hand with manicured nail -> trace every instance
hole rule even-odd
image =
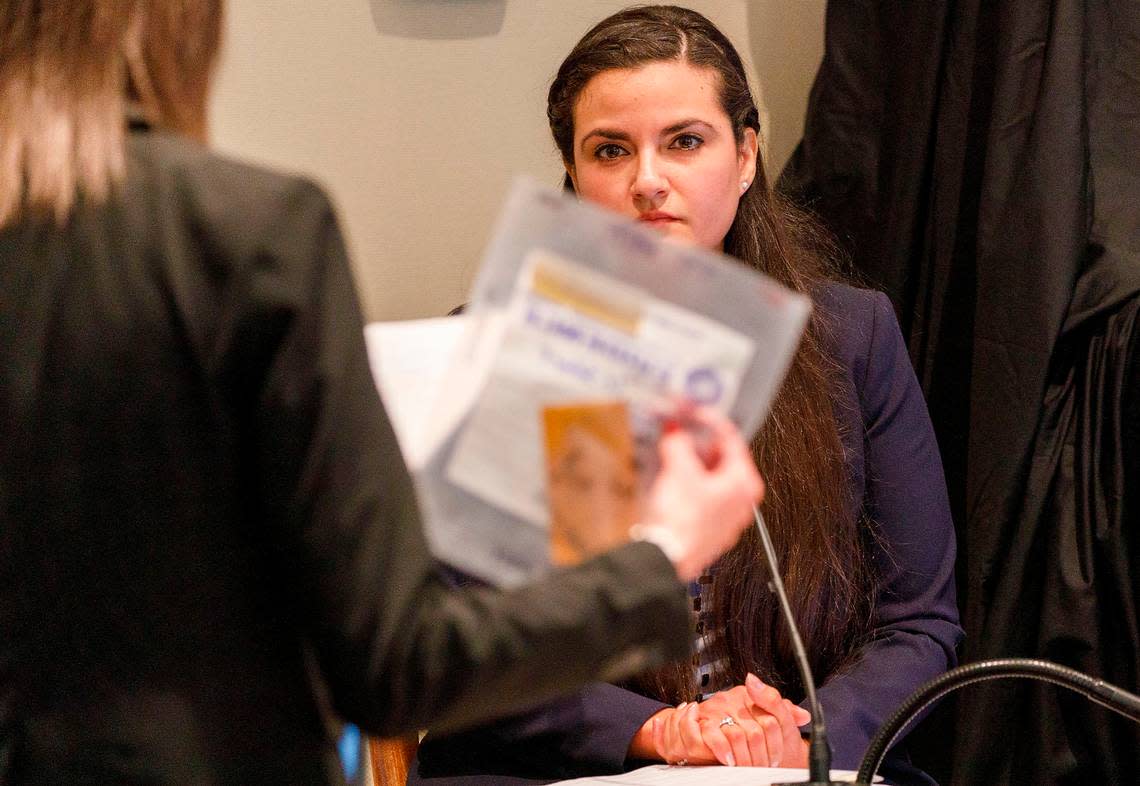
[[[810,714],[781,696],[777,690],[750,674],[743,685],[719,692],[698,703],[683,703],[676,708],[667,708],[654,715],[639,731],[630,747],[631,757],[692,764],[721,764],[729,766],[807,767],[807,743],[800,735],[800,727],[810,721]]]
[[[807,766],[808,756],[808,741],[801,736],[800,728],[811,720],[811,713],[782,697],[777,689],[764,683],[752,673],[746,677],[744,688],[752,704],[753,712],[765,713],[777,723],[780,740],[773,744],[781,750],[777,760],[766,766],[775,766],[803,768]]]
[[[695,765],[717,764],[716,755],[702,742],[701,731],[697,720],[700,704],[683,702],[677,707],[664,710],[650,718],[652,743],[652,747],[649,758],[659,759],[668,763],[683,763]]]

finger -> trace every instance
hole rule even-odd
[[[758,707],[770,714],[775,714],[779,711],[783,697],[774,687],[765,684],[753,674],[747,674],[745,681],[745,686],[750,700]]]
[[[714,455],[721,459],[726,458],[744,460],[751,464],[751,453],[748,446],[731,420],[712,409],[705,407],[698,407],[689,416],[689,420],[696,427],[692,429],[698,436],[699,446],[704,448],[704,453]],[[708,464],[711,469],[725,463],[724,461],[719,460]]]
[[[693,711],[696,707],[696,703],[686,703],[678,707],[676,722],[675,726],[677,742],[679,746],[684,752],[683,758],[689,759],[688,754],[691,748],[695,747],[691,733],[689,719]]]
[[[681,429],[689,435],[699,457],[707,469],[714,470],[720,463],[723,447],[730,447],[734,437],[738,435],[736,428],[727,418],[712,409],[695,407],[689,402],[683,400],[675,402],[673,412],[663,417],[663,431],[667,434]]]
[[[667,761],[665,737],[665,722],[658,717],[654,717],[652,721],[652,734],[654,750],[656,751],[657,757],[663,761]]]
[[[748,445],[739,434],[734,432],[731,438],[721,443],[718,449],[721,457],[720,462],[712,471],[717,473],[724,484],[739,488],[742,494],[746,497],[749,507],[760,504],[765,496],[765,483],[756,466]]]
[[[704,724],[700,726],[702,741],[704,745],[712,754],[717,762],[723,765],[732,767],[738,765],[730,742],[720,730],[715,721],[706,718]]]
[[[788,699],[783,700],[788,707],[792,723],[796,726],[801,727],[807,725],[811,720],[811,713],[806,709],[794,704]]]
[[[687,752],[681,734],[681,724],[686,712],[689,712],[692,705],[683,701],[676,711],[670,714],[666,727],[666,743],[668,754],[667,762],[674,763],[684,760],[688,760]]]
[[[675,728],[677,717],[686,705],[682,702],[678,707],[667,713],[662,723],[663,731],[662,759],[668,763],[673,763],[684,758],[677,743]]]
[[[753,712],[753,705],[748,701],[747,694],[743,688],[738,686],[718,694],[725,697],[727,706],[718,718],[730,717],[734,718],[734,725],[718,726],[727,740],[734,734],[733,729],[738,730],[748,751],[748,759],[744,760],[734,753],[737,763],[742,766],[766,766],[770,757],[765,730],[758,721],[758,717],[767,717],[767,714],[760,711]]]
[[[753,713],[764,732],[769,756],[770,766],[779,766],[779,762],[783,761],[787,744],[793,737],[798,738],[799,734],[798,725],[794,723],[790,702],[783,698],[775,688],[766,685],[753,674],[747,674],[745,681],[745,688],[752,703]]]
[[[699,703],[692,703],[679,718],[679,729],[682,741],[685,747],[685,757],[690,763],[703,764],[710,764],[719,761],[708,747],[704,743],[699,720],[701,716]]]
[[[807,765],[803,740],[799,727],[794,721],[784,726],[783,741],[783,751],[782,756],[783,766],[792,767],[802,767]],[[800,709],[784,698],[783,702],[786,706],[789,717],[794,717],[794,711]]]
[[[800,727],[810,722],[811,718],[810,712],[782,698],[776,689],[763,683],[759,678],[752,674],[747,674],[745,684],[751,701],[762,709],[784,719],[781,716],[785,709],[790,707],[790,714],[788,722]]]
[[[679,417],[689,421],[701,427],[708,432],[708,436],[720,442],[734,435],[738,430],[729,418],[712,408],[705,406],[696,406],[679,413]]]
[[[696,720],[697,702],[687,706],[684,711],[679,713],[678,722],[678,736],[685,753],[685,758],[692,761],[698,758],[698,754],[704,747]]]
[[[759,759],[766,759],[766,750],[762,731],[755,722],[749,710],[751,705],[746,690],[742,685],[714,693],[701,705],[703,713],[705,746],[717,753],[718,761],[733,766],[754,766]],[[743,754],[738,746],[734,748],[732,736],[743,740]],[[731,725],[722,725],[725,718],[733,718],[734,732]],[[754,750],[758,743],[760,749]]]
[[[779,767],[782,760],[784,747],[783,728],[775,716],[768,714],[762,714],[755,720],[759,731],[759,736],[763,739],[764,761],[756,761],[756,766],[762,766]]]
[[[723,723],[723,719],[719,721],[717,727],[730,744],[735,765],[740,766],[753,766],[751,753],[746,735],[740,724],[734,718],[732,723]]]
[[[795,730],[798,734],[798,728],[793,719],[792,712],[793,705],[786,699],[782,698],[774,705],[772,715],[778,723],[782,732],[786,734],[789,730]],[[755,703],[750,705],[756,713],[764,713]]]
[[[767,766],[770,758],[767,744],[765,731],[757,719],[746,709],[742,709],[733,714],[737,721],[737,726],[742,734],[749,753],[750,766]]]
[[[658,454],[662,471],[667,470],[690,473],[698,476],[706,471],[698,455],[692,435],[686,430],[674,427],[665,429],[658,442]]]

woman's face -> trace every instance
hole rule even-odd
[[[746,128],[743,142],[738,145],[718,98],[719,76],[715,71],[676,61],[659,61],[638,68],[606,70],[591,79],[580,94],[573,110],[574,130],[573,163],[566,166],[579,196],[621,214],[644,222],[668,236],[709,249],[722,250],[725,237],[733,221],[741,195],[755,177],[757,142],[755,131]]]

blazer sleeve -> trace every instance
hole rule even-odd
[[[417,753],[418,763],[416,783],[449,783],[451,778],[467,773],[508,773],[513,776],[549,779],[559,779],[620,772],[627,767],[627,751],[633,736],[648,718],[667,705],[612,684],[595,683],[571,696],[548,703],[536,710],[512,716],[456,734],[440,734],[432,730],[423,740]]]
[[[689,624],[685,590],[661,550],[647,543],[632,544],[528,587],[504,593],[486,588],[455,591],[440,580],[420,525],[413,488],[371,377],[363,342],[362,325],[345,250],[331,206],[318,187],[294,179],[279,195],[273,215],[252,243],[217,329],[212,368],[232,394],[234,415],[248,427],[251,500],[289,589],[282,601],[304,632],[335,709],[371,733],[390,735],[425,727],[457,727],[544,701],[594,679],[608,680],[687,653]]]
[[[831,676],[818,692],[828,723],[835,767],[856,768],[872,735],[915,687],[956,664],[955,650],[963,635],[958,616],[954,578],[956,543],[942,468],[933,428],[889,300],[884,294],[860,292],[859,314],[847,316],[843,341],[858,349],[846,358],[857,393],[862,423],[865,483],[864,510],[875,530],[870,540],[872,561],[879,580],[874,628],[857,661],[846,672]]]

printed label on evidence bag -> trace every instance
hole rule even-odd
[[[549,524],[545,487],[541,406],[618,397],[646,407],[679,396],[727,413],[755,349],[753,340],[704,316],[658,298],[543,249],[534,249],[526,259],[506,315],[506,327],[483,390],[459,438],[446,471],[450,482],[538,527]]]

